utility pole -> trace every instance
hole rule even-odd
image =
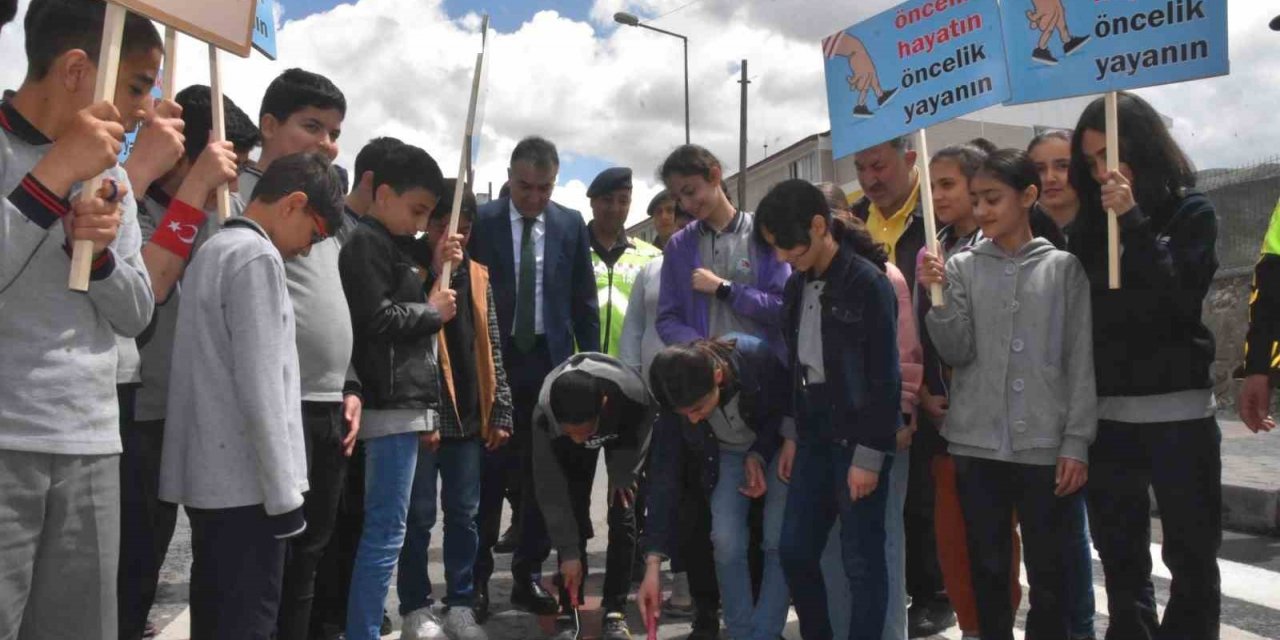
[[[741,211],[746,209],[747,168],[747,124],[748,118],[747,95],[749,82],[748,77],[748,61],[744,58],[741,62],[741,78],[738,82],[741,86],[741,94],[740,101],[741,105],[740,128],[740,167],[738,185],[738,207]]]

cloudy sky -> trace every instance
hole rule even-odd
[[[678,39],[613,23],[614,11],[631,11],[649,24],[689,36],[692,136],[720,156],[730,173],[738,169],[739,60],[749,59],[750,90],[749,163],[762,159],[766,142],[774,152],[804,137],[828,129],[820,40],[827,35],[897,3],[893,0],[863,0],[835,3],[806,0],[495,0],[280,0],[279,61],[272,62],[257,54],[246,60],[224,55],[224,91],[248,112],[256,115],[263,89],[283,69],[298,66],[325,74],[342,87],[350,106],[343,133],[341,162],[348,164],[368,138],[391,134],[426,148],[449,174],[455,173],[482,12],[490,12],[495,30],[486,114],[477,177],[479,190],[502,185],[511,148],[523,136],[537,133],[557,142],[563,161],[555,199],[589,214],[585,185],[603,168],[614,165],[633,166],[637,180],[631,222],[644,218],[643,206],[658,189],[654,171],[667,153],[684,140],[681,48]],[[1234,0],[1229,10],[1232,76],[1140,91],[1174,122],[1175,133],[1201,168],[1246,165],[1280,153],[1280,129],[1274,123],[1280,83],[1273,64],[1280,49],[1280,33],[1271,32],[1265,23],[1280,11],[1278,0]],[[1061,123],[1073,119],[1079,103],[987,110],[980,117],[996,121]],[[21,26],[9,25],[0,34],[0,87],[17,87],[22,77],[22,37]],[[178,85],[208,82],[207,57],[201,45],[187,39],[179,49]],[[20,16],[30,0],[20,0]]]

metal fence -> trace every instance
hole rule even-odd
[[[1270,219],[1280,197],[1280,157],[1271,157],[1244,167],[1225,169],[1213,169],[1199,172],[1197,188],[1206,193],[1213,202],[1219,217],[1219,277],[1234,275],[1250,270],[1258,258],[1261,243]]]

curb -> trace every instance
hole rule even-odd
[[[1272,535],[1280,535],[1280,491],[1241,486],[1223,485],[1222,494],[1223,528],[1232,531]]]

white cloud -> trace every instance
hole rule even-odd
[[[613,12],[626,9],[644,18],[673,12],[653,24],[688,36],[693,139],[718,154],[730,173],[738,168],[739,59],[750,60],[749,163],[761,159],[766,141],[774,151],[828,126],[819,42],[823,36],[894,4],[891,0],[833,4],[764,0],[677,0],[596,0],[588,22],[572,20],[550,10],[538,13],[513,32],[495,34],[477,181],[482,191],[491,180],[496,190],[505,179],[506,160],[516,141],[527,134],[542,134],[557,143],[566,158],[587,156],[634,168],[636,189],[631,221],[642,220],[649,197],[659,189],[653,172],[667,153],[684,140],[682,51],[678,40],[651,31],[614,25]],[[395,135],[426,148],[450,175],[455,172],[475,52],[479,43],[477,14],[447,15],[441,0],[363,0],[301,19],[285,21],[278,34],[279,62],[224,56],[224,89],[248,112],[256,114],[263,89],[282,70],[296,65],[328,75],[345,91],[350,105],[342,141],[342,161],[349,163],[364,142],[375,135]],[[1201,167],[1243,164],[1280,148],[1280,132],[1271,125],[1270,106],[1280,101],[1280,89],[1267,62],[1280,37],[1266,29],[1267,3],[1235,2],[1230,14],[1233,76],[1141,91],[1175,122],[1175,132]],[[989,120],[1071,122],[1080,107],[1078,102],[983,111]],[[179,51],[179,85],[208,81],[207,54],[199,44],[185,39]],[[555,200],[589,213],[584,184],[563,176]],[[21,29],[11,25],[0,34],[0,60],[21,60]],[[22,77],[21,65],[0,65],[0,86],[15,87]]]

